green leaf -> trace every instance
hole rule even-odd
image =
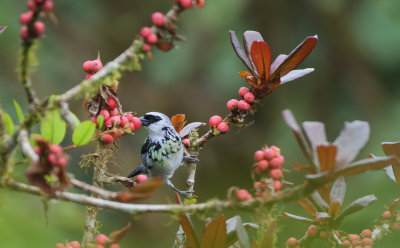
[[[19,123],[22,123],[24,120],[24,114],[21,107],[20,106],[16,100],[13,100],[14,106],[18,117]]]
[[[4,112],[2,117],[6,132],[11,135],[14,133],[15,129],[14,124],[11,117],[10,116],[10,115]]]
[[[394,155],[400,158],[400,142],[392,142],[394,143],[388,142],[384,142],[382,143],[381,144],[382,148],[384,151],[386,155]],[[395,181],[400,187],[400,163],[398,160],[394,160],[392,164],[392,169],[393,175],[395,179]],[[388,171],[386,171],[388,175]]]
[[[99,129],[101,130],[103,126],[104,122],[104,119],[103,115],[98,115],[97,119],[98,129]],[[129,125],[128,122],[127,124]]]
[[[316,224],[318,223],[314,220],[309,219],[305,217],[295,215],[285,212],[283,212],[283,217],[286,217],[299,221],[309,224]]]
[[[77,146],[81,146],[86,144],[90,141],[94,134],[96,129],[96,125],[92,122],[90,121],[85,121],[81,123],[75,128],[75,129],[73,133],[72,138],[73,143]]]
[[[210,223],[208,225],[204,232],[201,242],[200,247],[203,248],[218,248],[225,247],[227,241],[226,226],[226,219],[224,215],[221,215]]]
[[[53,144],[57,144],[61,143],[61,142],[65,136],[66,132],[66,123],[61,117],[60,111],[59,109],[55,109],[49,112],[48,112],[44,119],[41,122],[41,133],[43,138],[47,140]]]
[[[80,123],[80,120],[79,119],[73,112],[69,111],[68,111],[70,116],[72,117],[72,120],[76,128]]]
[[[362,197],[354,201],[341,212],[338,216],[335,222],[338,223],[340,223],[343,219],[344,217],[361,210],[372,203],[373,202],[377,200],[376,196],[374,195],[369,195]]]

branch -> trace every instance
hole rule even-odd
[[[39,157],[35,152],[29,141],[28,136],[28,132],[24,129],[20,131],[18,142],[21,144],[22,150],[25,155],[31,159],[31,161],[35,162],[39,161]]]

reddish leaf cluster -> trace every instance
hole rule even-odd
[[[33,163],[26,169],[25,174],[31,184],[37,186],[42,190],[47,193],[51,193],[58,190],[63,190],[67,186],[68,182],[66,174],[67,158],[63,153],[62,149],[59,145],[55,145],[51,144],[40,137],[33,137],[38,147],[35,147],[35,151],[39,156],[39,161]]]

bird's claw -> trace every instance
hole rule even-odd
[[[186,198],[190,199],[194,199],[195,197],[193,193],[195,192],[193,191],[179,191],[177,192]]]
[[[197,163],[201,160],[198,159],[194,156],[193,156],[187,155],[189,156],[184,156],[183,159],[185,162],[192,163]]]

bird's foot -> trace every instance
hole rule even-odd
[[[183,191],[177,190],[178,193],[186,198],[190,199],[194,199],[195,198],[194,191]]]
[[[183,159],[185,162],[190,163],[198,163],[200,160],[195,157],[197,156],[193,156],[187,155],[189,156],[184,156]]]

